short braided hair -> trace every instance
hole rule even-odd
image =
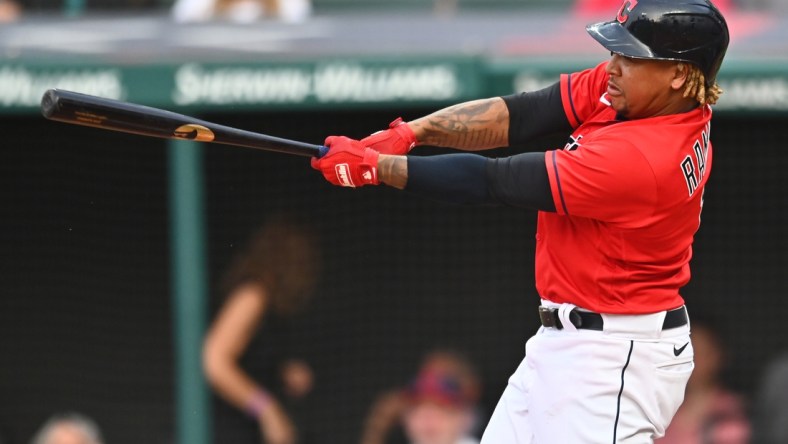
[[[707,87],[705,76],[699,67],[693,64],[687,63],[680,63],[679,66],[687,67],[688,71],[683,97],[689,97],[693,98],[702,105],[710,104],[711,105],[716,104],[723,91],[716,82]]]

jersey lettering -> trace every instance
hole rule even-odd
[[[582,135],[578,135],[577,138],[571,135],[569,136],[569,140],[565,145],[564,150],[568,151],[572,151],[577,149],[577,148],[581,146],[580,141],[583,137]]]
[[[688,188],[690,197],[695,191],[705,175],[709,144],[709,140],[710,124],[707,124],[701,134],[700,140],[696,140],[693,146],[694,160],[689,154],[685,157],[680,166]]]
[[[706,126],[704,130],[701,134],[703,147],[703,151],[702,155],[703,159],[703,171],[702,175],[705,174],[705,170],[706,160],[708,156],[709,141],[710,127],[710,121]]]
[[[698,214],[698,227],[700,226],[701,220],[701,214],[703,209],[705,193],[705,187],[703,187],[701,191],[700,206],[700,210]]]
[[[692,195],[696,189],[698,185],[697,179],[695,175],[695,167],[692,160],[691,156],[687,155],[682,162],[681,166],[688,188],[689,194]]]
[[[704,176],[705,168],[705,158],[702,147],[700,141],[696,141],[693,146],[693,149],[698,168],[698,176],[702,178]]]

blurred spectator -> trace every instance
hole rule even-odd
[[[0,23],[6,23],[15,21],[19,19],[21,15],[21,8],[19,4],[16,0],[0,0]]]
[[[103,440],[100,429],[94,421],[86,416],[78,413],[65,413],[56,415],[49,419],[38,431],[31,441],[31,444],[103,444]]]
[[[783,444],[788,443],[788,354],[784,354],[768,365],[760,382],[759,390],[756,395],[753,411],[753,444]]]
[[[285,216],[275,216],[255,234],[246,252],[237,258],[225,278],[226,298],[204,341],[203,356],[204,370],[209,382],[224,402],[217,402],[215,420],[216,442],[237,444],[262,442],[273,444],[291,444],[297,441],[297,428],[287,405],[306,396],[312,389],[313,377],[311,368],[302,360],[293,358],[287,342],[287,321],[304,307],[313,290],[319,269],[318,251],[313,234],[304,226]]]
[[[311,0],[176,0],[172,10],[173,19],[178,23],[199,22],[217,19],[241,23],[251,23],[266,17],[278,19],[285,22],[292,23],[302,22],[310,16],[312,11]]]
[[[748,444],[750,436],[750,426],[742,399],[732,391],[726,388],[720,378],[726,362],[726,351],[720,334],[711,321],[695,316],[691,324],[691,337],[695,366],[686,388],[684,400],[666,431],[664,438],[655,440],[655,444]]]
[[[451,351],[439,350],[426,355],[415,379],[405,387],[387,392],[379,396],[372,408],[365,423],[361,443],[366,444],[381,444],[386,442],[388,437],[396,428],[400,428],[411,444],[476,444],[479,440],[471,436],[477,424],[478,416],[477,405],[481,392],[481,386],[479,378],[470,362],[462,356]]]

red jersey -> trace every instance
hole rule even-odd
[[[635,120],[619,120],[606,98],[608,76],[605,70],[606,62],[592,69],[560,77],[560,86],[564,111],[574,131],[564,149],[546,152],[545,159],[556,212],[539,212],[536,240],[536,287],[542,298],[558,303],[570,303],[596,312],[618,314],[641,314],[676,308],[684,304],[679,289],[689,281],[693,237],[699,227],[704,187],[711,171],[712,149],[709,139],[711,108],[706,105],[685,113]]]

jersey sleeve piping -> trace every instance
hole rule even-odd
[[[560,169],[558,163],[558,150],[553,150],[548,152],[549,156],[545,157],[549,182],[557,214],[568,216],[572,215],[569,211],[561,178]],[[656,212],[659,199],[659,190],[656,172],[644,153],[632,146],[638,157],[642,159],[643,165],[648,170],[644,172],[647,183],[646,187],[639,187],[640,191],[639,194],[647,196],[648,207],[642,213],[642,218],[651,218]],[[590,217],[601,220],[608,221],[613,221],[600,215],[594,216],[587,215],[584,217]],[[585,214],[585,210],[579,212]],[[628,221],[626,225],[631,225]]]
[[[556,156],[556,149],[548,152],[549,156],[545,156],[545,161],[552,192],[554,202],[555,202],[556,211],[558,214],[565,215],[569,214],[564,197],[559,174]]]
[[[577,128],[580,124],[580,119],[577,114],[572,96],[571,85],[571,76],[567,74],[563,74],[560,76],[561,88],[561,96],[565,114],[572,128]]]

